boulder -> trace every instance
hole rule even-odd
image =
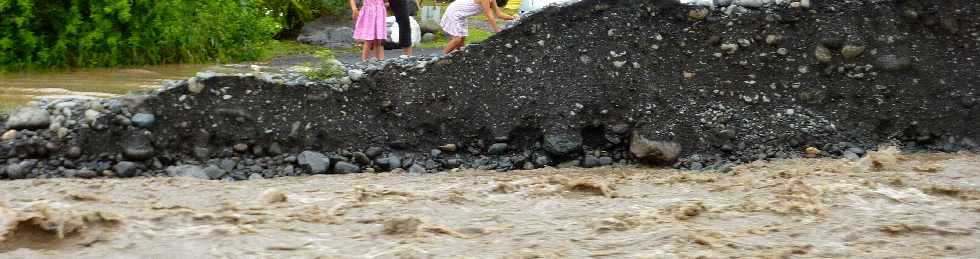
[[[155,117],[153,114],[143,113],[138,113],[131,118],[131,122],[138,127],[143,128],[148,128],[152,126],[155,122]]]
[[[124,159],[132,161],[142,161],[153,157],[155,153],[154,147],[148,138],[142,134],[134,133],[127,136],[125,140],[122,142],[123,154]]]
[[[118,163],[113,167],[113,169],[118,177],[133,177],[137,175],[139,171],[138,165],[136,163],[127,161],[122,161]]]
[[[226,173],[226,171],[222,169],[217,166],[212,165],[207,167],[202,170],[205,175],[210,179],[221,179]]]
[[[26,177],[35,166],[39,162],[36,160],[26,160],[8,165],[4,170],[8,178],[13,179],[20,179]]]
[[[24,107],[12,111],[9,116],[6,123],[6,127],[10,129],[14,129],[18,130],[23,129],[43,129],[48,128],[51,122],[49,114],[46,110],[36,107]]]
[[[677,142],[653,140],[648,139],[637,132],[634,132],[631,139],[629,148],[632,155],[640,162],[649,165],[656,165],[660,166],[673,164],[679,158],[681,151],[681,146]]]
[[[348,162],[340,161],[341,162],[337,162],[334,166],[334,171],[337,173],[359,173],[361,168],[354,164]]]
[[[323,154],[318,152],[312,151],[305,151],[297,156],[297,161],[299,165],[305,168],[311,172],[315,174],[321,174],[326,172],[330,164],[330,159]]]
[[[581,136],[574,134],[549,134],[544,136],[543,145],[544,150],[553,155],[560,156],[565,156],[581,148],[582,142]]]

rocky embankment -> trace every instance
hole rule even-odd
[[[979,2],[962,0],[785,2],[784,6],[756,9],[730,6],[719,10],[681,5],[671,1],[630,0],[614,1],[588,0],[562,9],[546,9],[479,45],[440,59],[393,60],[349,70],[347,76],[314,83],[294,74],[207,74],[170,84],[150,94],[95,101],[64,100],[16,110],[8,117],[0,148],[4,178],[182,175],[213,179],[242,179],[305,174],[391,171],[430,172],[463,167],[504,171],[552,166],[596,166],[637,162],[682,168],[726,170],[731,164],[756,160],[821,156],[857,158],[880,143],[899,144],[906,150],[953,151],[976,150],[980,128],[978,96]]]

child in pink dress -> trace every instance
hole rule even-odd
[[[519,18],[517,17],[505,14],[501,11],[499,7],[503,2],[499,2],[495,0],[456,0],[449,5],[441,21],[442,29],[448,34],[452,36],[452,38],[444,49],[442,54],[448,54],[460,48],[465,43],[465,39],[468,35],[467,18],[483,13],[486,17],[489,24],[495,33],[501,31],[496,21],[497,18],[508,20],[515,20]]]
[[[387,38],[386,23],[385,19],[387,15],[387,11],[383,0],[363,0],[363,6],[359,11],[356,5],[356,0],[349,0],[352,10],[352,18],[356,23],[353,38],[364,42],[364,48],[362,52],[362,61],[366,61],[369,56],[370,50],[374,50],[378,60],[384,59],[384,50],[383,45]]]

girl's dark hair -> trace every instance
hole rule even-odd
[[[498,7],[503,7],[507,5],[508,0],[496,0],[496,3]]]

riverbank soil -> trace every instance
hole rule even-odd
[[[728,174],[630,168],[571,169],[544,169],[507,173],[468,171],[420,176],[393,174],[323,175],[234,182],[196,180],[191,178],[80,179],[34,179],[5,182],[0,188],[4,202],[0,208],[0,258],[70,258],[203,257],[227,258],[260,257],[338,258],[444,258],[448,256],[510,258],[544,257],[689,258],[755,257],[760,258],[825,257],[848,258],[927,257],[978,258],[980,218],[980,155],[901,155],[879,151],[860,161],[816,159],[798,159],[740,165]]]

